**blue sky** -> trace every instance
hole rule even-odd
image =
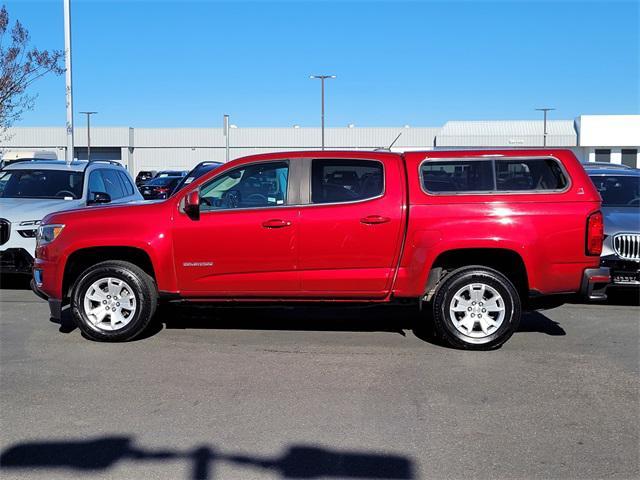
[[[72,0],[75,111],[97,110],[93,124],[141,127],[220,126],[223,112],[238,126],[318,126],[320,82],[308,79],[310,74],[325,73],[338,75],[327,84],[327,126],[389,126],[401,125],[438,126],[448,120],[539,118],[535,106],[556,107],[550,118],[570,119],[580,114],[631,114],[640,112],[640,1],[628,1],[350,1],[116,1]],[[62,0],[4,0],[12,19],[19,19],[31,32],[33,44],[41,48],[64,48]],[[65,120],[64,77],[49,77],[34,85],[38,98],[35,110],[26,114],[19,125],[63,125]],[[76,113],[76,123],[84,125],[84,119]]]

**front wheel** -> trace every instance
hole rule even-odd
[[[457,348],[483,350],[497,348],[509,339],[518,327],[521,315],[521,305],[519,295],[512,283],[501,272],[482,266],[470,266],[455,270],[446,277],[438,288],[433,301],[433,317],[435,331],[446,343]]]
[[[81,275],[74,285],[71,296],[71,306],[76,323],[85,336],[91,339],[101,341],[126,341],[135,338],[147,327],[155,311],[157,303],[157,291],[154,280],[145,272],[134,264],[122,261],[106,261],[89,268]]]

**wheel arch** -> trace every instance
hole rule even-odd
[[[458,248],[444,251],[438,254],[431,266],[426,280],[423,299],[430,300],[441,280],[449,273],[459,268],[474,265],[491,268],[503,274],[513,283],[521,298],[526,299],[529,293],[529,281],[526,264],[522,256],[515,251],[507,248]]]
[[[79,276],[84,271],[89,267],[103,261],[113,260],[129,262],[139,267],[152,278],[156,281],[156,276],[152,260],[148,253],[144,250],[140,248],[128,246],[99,246],[79,249],[70,254],[65,263],[62,286],[62,293],[65,298],[69,297],[71,289]]]

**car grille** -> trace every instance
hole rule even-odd
[[[0,220],[0,245],[4,244],[8,241],[10,233],[10,224],[7,220],[1,219]]]
[[[619,234],[614,236],[613,243],[614,250],[618,256],[619,256],[623,259],[632,260],[640,260],[640,234]]]

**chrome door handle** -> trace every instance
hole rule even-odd
[[[390,222],[391,220],[390,218],[378,215],[371,215],[361,219],[360,222],[364,224],[372,225],[386,223]]]

